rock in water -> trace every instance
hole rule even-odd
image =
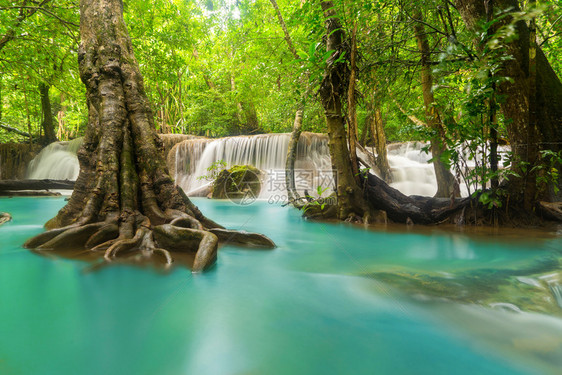
[[[2,212],[0,212],[0,225],[1,225],[7,222],[12,220],[12,218],[10,214]]]
[[[213,183],[213,187],[212,198],[219,199],[229,199],[235,201],[244,201],[253,202],[259,196],[261,189],[261,180],[260,182],[261,171],[253,166],[247,165],[236,165],[228,169],[226,169],[220,172]]]

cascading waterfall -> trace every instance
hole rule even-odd
[[[76,154],[83,141],[82,137],[71,141],[56,142],[52,143],[43,149],[29,164],[26,177],[29,179],[44,179],[67,180],[76,180],[79,173],[79,166]]]
[[[433,196],[437,191],[437,183],[433,166],[429,161],[432,156],[421,150],[428,144],[419,142],[406,142],[391,144],[387,146],[388,161],[391,168],[393,182],[389,185],[407,195],[412,195]]]
[[[221,160],[225,162],[227,168],[237,165],[251,165],[263,171],[265,176],[262,182],[262,191],[259,198],[272,198],[280,201],[286,199],[285,176],[285,165],[290,133],[231,137],[212,140],[191,140],[182,142],[175,146],[176,157],[175,170],[176,182],[185,190],[188,195],[207,195],[211,182],[207,177],[211,174],[210,169],[214,163]],[[311,133],[303,133],[298,143],[295,167],[295,176],[297,188],[302,194],[306,189],[310,194],[315,193],[319,185],[325,189],[332,186],[331,165],[327,143],[328,138],[324,135]]]
[[[218,161],[223,160],[228,167],[247,164],[264,171],[263,186],[260,198],[281,201],[286,200],[285,175],[285,163],[290,133],[230,137],[211,139],[186,135],[161,135],[166,149],[168,166],[178,185],[190,196],[205,196],[210,192],[209,168]],[[421,142],[405,142],[387,145],[388,158],[393,178],[392,186],[407,195],[418,195],[431,196],[435,194],[437,187],[433,165],[428,162],[432,156],[421,149],[428,144]],[[328,195],[332,192],[333,180],[328,145],[328,136],[321,134],[304,132],[301,136],[298,145],[295,166],[296,187],[301,195],[306,191],[311,195],[317,195],[318,186],[324,190],[323,197]],[[75,180],[79,172],[78,160],[75,154],[81,143],[81,138],[68,142],[56,142],[48,146],[29,164],[27,178],[36,179],[64,179]],[[461,195],[467,196],[468,192],[465,183],[460,183]],[[473,168],[475,161],[469,160],[468,168]]]

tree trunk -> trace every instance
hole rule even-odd
[[[359,172],[356,146],[357,140],[357,128],[356,97],[355,93],[357,76],[356,55],[357,49],[356,36],[357,28],[356,23],[353,27],[351,39],[350,75],[349,81],[347,99],[348,97],[348,138],[352,171],[358,184],[360,179]]]
[[[49,96],[49,92],[50,86],[42,82],[39,86],[39,90],[40,94],[42,111],[43,117],[41,125],[43,129],[44,133],[44,143],[47,144],[57,141],[57,139],[54,128],[54,124],[51,104]]]
[[[332,1],[322,1],[321,4],[324,14],[326,29],[326,45],[327,51],[334,51],[328,61],[319,92],[325,114],[329,140],[329,146],[333,168],[336,175],[336,189],[338,212],[337,217],[343,221],[352,215],[363,215],[366,207],[363,197],[363,193],[354,176],[347,144],[347,139],[345,127],[345,122],[342,112],[342,97],[345,93],[347,86],[348,68],[344,62],[337,62],[344,52],[343,38],[344,34],[339,20],[336,15]]]
[[[301,134],[305,107],[304,102],[299,103],[296,111],[293,129],[288,147],[285,171],[285,181],[287,189],[287,198],[289,202],[296,201],[299,197],[296,187],[294,166],[296,158],[298,142]],[[283,31],[285,40],[288,48],[294,59],[298,61],[299,57],[293,44],[292,39],[289,33],[276,0],[270,0],[271,3],[275,11],[281,27]],[[303,85],[305,80],[301,78],[299,83]],[[280,89],[280,80],[278,84]],[[308,88],[306,92],[308,95]]]
[[[285,171],[285,179],[287,190],[287,198],[289,202],[294,201],[299,198],[299,194],[296,188],[294,168],[297,154],[297,149],[298,143],[302,130],[303,115],[304,111],[304,105],[298,109],[296,113],[292,132],[288,147]]]
[[[386,138],[383,125],[382,112],[379,104],[373,94],[372,103],[368,104],[369,109],[373,113],[369,115],[370,125],[370,131],[372,139],[376,152],[376,164],[381,174],[381,178],[388,183],[392,182],[392,176],[387,155],[386,142]]]
[[[435,196],[444,198],[454,196],[454,177],[445,163],[441,159],[443,154],[446,150],[445,139],[445,131],[435,104],[435,100],[432,89],[433,87],[433,78],[430,63],[430,48],[424,28],[421,12],[417,11],[415,15],[414,29],[417,42],[418,49],[421,55],[421,80],[423,97],[428,126],[432,129],[434,135],[430,141],[434,168],[436,176],[438,189]]]
[[[170,251],[187,252],[196,250],[193,271],[201,271],[214,264],[219,238],[209,230],[220,226],[204,216],[174,183],[168,172],[163,155],[163,145],[156,133],[153,118],[141,75],[133,53],[130,39],[123,18],[122,2],[118,0],[80,0],[81,20],[80,25],[81,43],[78,56],[81,78],[86,87],[89,118],[83,145],[78,153],[80,171],[70,202],[46,225],[50,230],[27,241],[25,247],[41,250],[77,248],[82,247],[96,251],[103,250],[104,258],[109,261],[118,255],[127,252],[133,252],[145,257],[161,256],[169,265],[173,259]]]
[[[535,67],[532,69],[532,58],[529,53],[531,45],[529,28],[522,20],[514,24],[519,38],[506,44],[506,53],[514,57],[503,62],[501,74],[511,79],[498,86],[498,93],[506,98],[501,104],[501,109],[506,121],[509,139],[513,155],[512,169],[522,178],[511,178],[508,185],[510,202],[518,202],[528,211],[533,210],[538,199],[551,200],[552,198],[546,190],[541,191],[537,189],[537,172],[531,169],[540,163],[540,149],[548,149],[558,152],[562,145],[562,84],[539,47],[535,51]],[[456,0],[456,5],[468,28],[478,32],[478,21],[486,19],[486,9],[484,2],[476,0]],[[514,0],[499,0],[495,2],[495,8],[503,10],[510,8],[515,12],[519,11],[518,1]],[[513,21],[509,16],[498,21],[500,26]],[[536,72],[536,83],[532,84],[532,70]],[[530,103],[534,103],[534,113],[531,119]],[[526,164],[523,169],[521,163]]]

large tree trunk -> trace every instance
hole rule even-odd
[[[326,29],[326,45],[327,51],[334,51],[328,60],[326,70],[319,92],[325,114],[329,141],[329,146],[332,163],[336,176],[337,184],[336,188],[338,211],[338,218],[344,220],[351,215],[363,215],[366,210],[362,189],[357,183],[353,171],[350,158],[350,153],[347,146],[347,140],[344,117],[342,111],[342,97],[347,89],[348,69],[345,62],[337,62],[344,52],[343,38],[344,34],[339,20],[336,15],[332,1],[322,1],[321,4],[324,14]]]
[[[41,105],[43,117],[41,125],[43,129],[44,133],[44,143],[47,144],[57,141],[57,138],[55,133],[52,109],[49,93],[50,86],[44,83],[39,84],[39,89],[41,101]]]
[[[508,135],[513,154],[513,168],[522,178],[511,178],[508,187],[511,202],[520,202],[526,210],[534,209],[537,199],[551,199],[547,191],[537,189],[537,172],[532,168],[540,163],[540,150],[549,149],[558,152],[562,145],[562,84],[540,48],[536,47],[536,87],[532,88],[532,78],[529,53],[530,47],[530,34],[528,26],[522,20],[515,24],[518,38],[506,44],[506,53],[514,58],[503,61],[503,69],[501,74],[511,79],[498,86],[498,93],[506,98],[501,104],[501,109],[506,120]],[[468,28],[474,31],[478,30],[478,22],[486,19],[486,7],[484,1],[474,0],[456,0],[456,5]],[[515,11],[519,11],[518,1],[514,0],[499,0],[495,2],[495,9],[506,9],[511,8]],[[499,21],[500,26],[512,21],[509,16]],[[534,102],[535,113],[531,114],[530,107]],[[523,169],[521,162],[526,165]]]
[[[441,159],[443,154],[446,150],[446,146],[444,142],[445,136],[444,128],[438,111],[435,104],[435,99],[433,93],[433,77],[430,64],[430,48],[424,28],[423,24],[422,13],[418,11],[415,14],[414,29],[418,47],[421,57],[421,80],[423,97],[428,127],[429,126],[435,134],[430,140],[433,163],[437,182],[437,188],[436,197],[450,197],[454,195],[454,186],[455,182],[454,177],[447,166]]]
[[[89,119],[83,145],[78,154],[81,170],[69,203],[45,225],[51,230],[29,240],[24,246],[41,250],[60,249],[82,247],[101,252],[108,261],[120,253],[135,252],[147,257],[157,254],[170,263],[173,258],[169,251],[196,251],[193,270],[200,271],[214,264],[219,238],[209,230],[221,227],[204,216],[174,183],[168,172],[163,155],[163,145],[156,133],[149,103],[122,14],[122,2],[118,0],[80,1],[81,12],[79,62],[81,78],[86,86],[89,111]],[[271,240],[264,240],[268,245],[273,246]]]

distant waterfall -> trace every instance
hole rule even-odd
[[[252,165],[266,173],[260,198],[272,198],[281,200],[286,197],[285,178],[285,166],[290,133],[248,136],[229,137],[213,140],[190,140],[179,143],[174,148],[176,153],[174,170],[177,184],[183,188],[188,195],[206,195],[211,182],[204,178],[210,174],[209,169],[216,161],[223,160],[228,168],[234,165]],[[295,174],[297,189],[302,193],[307,189],[311,195],[315,192],[318,186],[329,189],[333,184],[331,165],[327,143],[328,139],[326,135],[310,133],[303,133],[298,143],[295,167]]]
[[[220,160],[225,161],[228,166],[249,164],[263,171],[265,176],[260,198],[265,199],[272,198],[281,200],[286,197],[285,178],[285,163],[290,133],[240,136],[211,139],[186,135],[161,135],[167,154],[167,164],[171,174],[189,196],[206,196],[209,191],[211,182],[204,177],[211,175],[208,169],[214,163]],[[393,178],[392,186],[407,195],[433,196],[437,189],[433,165],[428,162],[432,155],[421,150],[427,144],[420,142],[405,142],[388,145],[388,158]],[[305,132],[301,136],[298,144],[295,171],[297,189],[302,195],[306,189],[311,195],[315,195],[318,187],[326,190],[324,196],[329,195],[334,184],[327,136],[323,134]],[[81,139],[68,142],[56,142],[44,148],[28,166],[27,178],[38,179],[64,179],[75,180],[80,172],[76,152],[81,144]],[[466,196],[466,188],[461,184],[461,192]]]
[[[79,165],[76,153],[82,143],[83,138],[78,138],[74,140],[62,142],[55,142],[50,144],[41,151],[29,164],[26,177],[29,179],[44,179],[67,180],[76,180],[79,173]]]
[[[426,143],[418,142],[406,142],[402,143],[388,144],[387,149],[388,159],[391,170],[393,182],[389,185],[407,195],[412,195],[433,196],[437,191],[437,183],[435,174],[433,164],[429,162],[431,155],[421,150],[427,145]]]

